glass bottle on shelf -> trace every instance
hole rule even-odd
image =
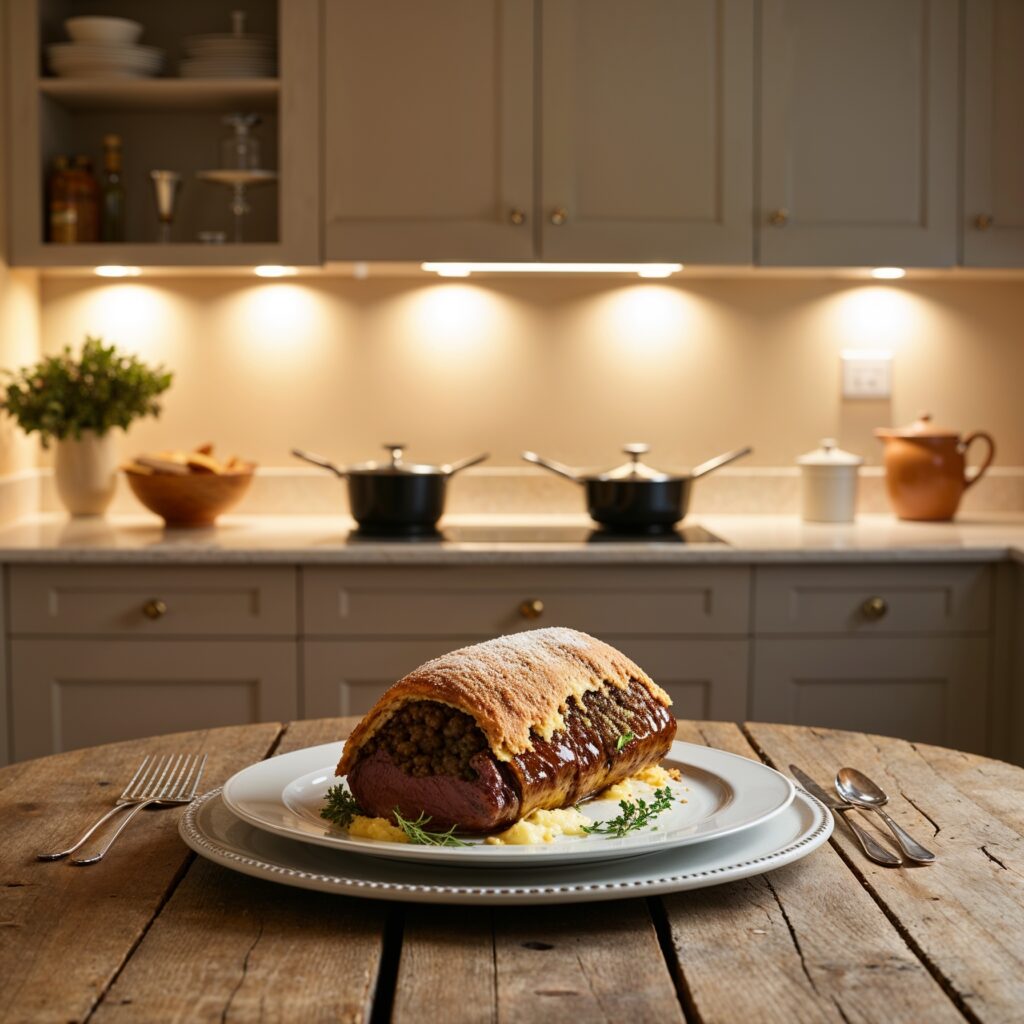
[[[102,188],[102,241],[113,243],[125,241],[124,217],[125,193],[122,181],[122,138],[116,134],[106,134],[104,138],[104,178]]]
[[[81,243],[91,243],[99,240],[99,223],[100,191],[98,182],[93,172],[92,160],[86,156],[80,155],[75,157],[71,175],[70,196],[76,212],[76,228],[74,241]]]
[[[54,158],[52,169],[47,184],[47,241],[60,244],[72,243],[76,241],[76,211],[70,197],[70,174],[68,157],[62,155]]]

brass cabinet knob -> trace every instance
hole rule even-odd
[[[992,215],[983,213],[976,216],[974,221],[974,225],[977,230],[982,231],[988,230],[994,223],[994,219]]]
[[[873,596],[864,601],[861,607],[861,612],[864,618],[870,621],[877,621],[885,617],[889,609],[887,601],[883,598],[878,596]]]
[[[768,219],[768,223],[772,226],[779,227],[784,226],[788,223],[789,217],[789,211],[784,208],[779,208],[770,212]]]
[[[164,616],[168,609],[166,603],[162,600],[154,598],[145,603],[142,610],[144,615],[151,620],[156,620]]]
[[[517,226],[525,224],[527,220],[527,215],[522,209],[514,208],[509,212],[509,220],[512,225]]]
[[[543,614],[545,605],[543,601],[537,598],[525,600],[519,605],[519,612],[522,618],[534,620],[539,618]]]
[[[568,219],[568,211],[563,207],[558,207],[551,211],[549,219],[551,224],[557,226],[565,224]]]

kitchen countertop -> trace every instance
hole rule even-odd
[[[728,543],[694,544],[628,540],[589,544],[579,541],[517,543],[429,541],[345,540],[352,522],[339,517],[272,516],[228,516],[216,528],[167,530],[152,516],[121,516],[72,520],[57,514],[36,515],[0,529],[0,563],[118,563],[412,564],[637,564],[931,562],[989,562],[1013,559],[1024,564],[1024,513],[967,516],[953,523],[904,523],[887,516],[863,516],[853,525],[804,524],[795,516],[707,515],[694,520]],[[586,527],[592,524],[583,516],[449,517],[448,525],[524,528],[534,526]]]

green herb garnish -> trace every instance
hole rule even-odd
[[[342,782],[329,788],[326,793],[324,806],[320,812],[322,818],[343,828],[348,828],[354,816],[364,814],[355,798]]]
[[[404,819],[396,808],[393,812],[393,816],[397,825],[409,838],[412,843],[422,845],[454,847],[466,847],[470,845],[454,836],[455,825],[445,832],[430,832],[424,828],[432,820],[422,812],[414,822]]]
[[[622,813],[617,817],[605,822],[583,827],[583,831],[589,834],[600,834],[615,838],[622,838],[627,834],[647,826],[654,818],[670,808],[673,801],[673,795],[670,787],[655,790],[655,800],[650,805],[639,797],[635,803],[625,800],[618,802]]]
[[[633,733],[627,730],[627,731],[619,736],[616,743],[616,751],[620,752],[629,744],[634,741],[635,737]]]

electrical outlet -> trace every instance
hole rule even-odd
[[[842,355],[842,395],[844,399],[885,399],[891,397],[891,379],[892,357],[891,352],[876,350],[843,350]]]

